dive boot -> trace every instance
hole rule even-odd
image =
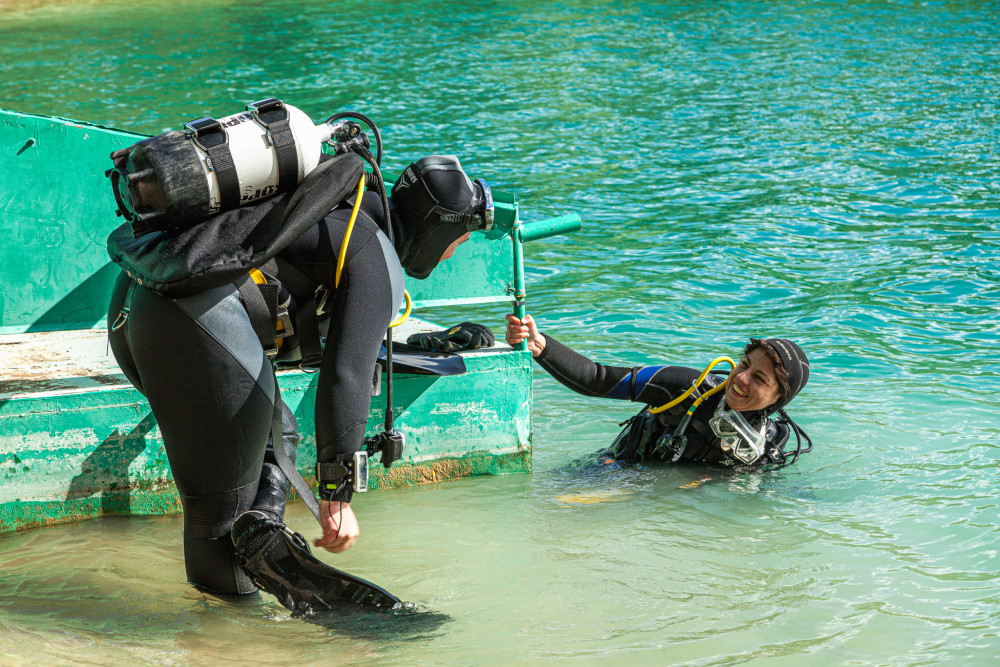
[[[286,607],[294,611],[305,613],[342,608],[346,605],[355,605],[374,610],[389,610],[401,601],[380,587],[321,562],[312,555],[307,541],[299,534],[261,512],[251,510],[239,516],[232,527],[232,537],[242,569],[258,588],[275,596]]]

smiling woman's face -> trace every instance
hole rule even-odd
[[[760,410],[774,404],[778,398],[779,390],[774,364],[762,348],[757,348],[750,352],[730,375],[726,382],[725,392],[727,405],[730,409],[742,412]]]

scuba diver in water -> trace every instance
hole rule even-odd
[[[809,378],[809,361],[799,346],[786,339],[750,339],[738,364],[724,357],[714,360],[705,370],[674,366],[618,367],[596,363],[539,331],[533,317],[507,315],[506,341],[512,345],[525,341],[534,359],[559,382],[580,394],[646,403],[646,407],[623,424],[624,430],[599,457],[605,464],[650,459],[697,462],[753,468],[766,464],[786,465],[795,462],[800,455],[813,449],[808,437],[783,410],[804,386]],[[709,371],[722,360],[734,366],[725,380]],[[793,430],[797,441],[794,451],[784,451]],[[802,447],[803,437],[809,446]]]
[[[183,543],[187,578],[193,584],[215,594],[249,594],[261,588],[295,611],[335,608],[345,600],[372,607],[390,607],[399,600],[375,586],[326,565],[312,556],[305,540],[282,523],[289,480],[280,463],[291,459],[293,471],[299,435],[294,415],[280,397],[272,362],[318,370],[315,398],[318,509],[323,535],[314,544],[336,554],[350,548],[359,537],[359,525],[351,501],[366,462],[356,456],[372,444],[365,432],[383,337],[404,300],[404,274],[423,280],[474,232],[492,227],[492,200],[486,183],[470,180],[454,156],[429,156],[409,165],[386,198],[385,191],[362,190],[331,208],[308,203],[321,188],[301,194],[310,181],[265,201],[218,214],[216,227],[222,231],[248,217],[266,221],[270,210],[319,209],[314,223],[242,280],[178,298],[167,297],[136,277],[136,245],[156,235],[133,239],[125,224],[109,237],[109,253],[124,269],[114,288],[108,314],[110,345],[123,372],[148,401],[160,430],[184,511]],[[272,287],[271,332],[260,331],[252,302]],[[152,246],[153,262],[165,243]]]

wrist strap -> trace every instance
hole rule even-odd
[[[324,500],[328,500],[350,502],[353,495],[353,487],[354,468],[353,455],[338,455],[333,462],[316,463],[316,477],[319,497]]]

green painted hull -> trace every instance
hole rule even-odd
[[[109,153],[143,138],[139,135],[62,119],[0,111],[0,170],[6,175],[0,193],[0,253],[4,258],[0,288],[0,493],[0,532],[108,514],[161,514],[180,510],[160,432],[143,397],[128,384],[107,352],[104,330],[107,296],[118,270],[107,261],[105,238],[118,223],[104,170],[110,166]],[[531,355],[499,344],[496,348],[464,355],[467,373],[449,376],[394,374],[394,416],[407,441],[403,459],[389,470],[373,465],[371,487],[378,489],[439,482],[472,475],[517,473],[531,470]],[[489,234],[478,234],[428,280],[407,282],[416,306],[510,301],[515,291],[523,295],[522,239],[515,198],[497,192],[497,225]],[[314,418],[315,376],[297,371],[279,373],[283,397],[295,413],[302,435],[298,459],[300,471],[308,478],[315,461]],[[382,428],[385,396],[373,398],[367,431],[374,433]],[[435,326],[412,317],[395,336],[400,341],[410,332]]]
[[[96,365],[89,376],[0,381],[0,398],[0,532],[107,514],[160,514],[180,510],[160,432],[144,398],[111,368]],[[467,373],[451,376],[394,374],[394,416],[407,441],[403,459],[388,470],[379,465],[372,466],[372,489],[433,483],[474,475],[525,472],[530,469],[530,354],[507,349],[465,355]],[[300,471],[308,480],[315,460],[314,419],[315,375],[292,370],[279,373],[282,395],[295,414],[302,434],[298,458]],[[40,338],[72,339],[79,349],[105,345],[102,331],[0,336],[0,361],[10,370],[12,362],[28,363],[37,356],[24,358],[17,355],[41,349]],[[369,417],[368,433],[377,433],[384,421],[384,397],[375,397]],[[58,349],[58,342],[44,341],[49,350]]]

